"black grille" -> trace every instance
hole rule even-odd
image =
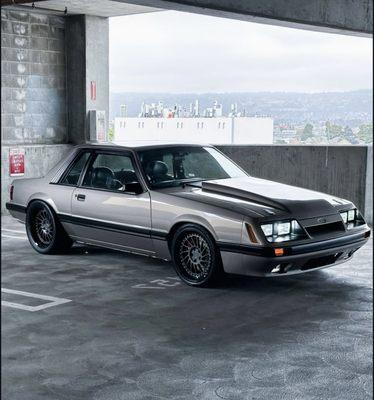
[[[343,222],[338,221],[338,222],[329,223],[325,224],[306,227],[306,229],[309,235],[313,237],[321,235],[325,235],[331,233],[340,232],[344,232],[345,228]]]
[[[306,262],[300,269],[302,270],[306,270],[321,267],[327,265],[334,264],[340,257],[344,253],[337,253],[337,254],[320,257],[311,259]]]

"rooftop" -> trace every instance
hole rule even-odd
[[[79,145],[79,147],[102,147],[100,146],[115,148],[126,148],[130,149],[145,148],[160,148],[174,146],[179,146],[198,147],[205,146],[212,147],[212,145],[205,143],[198,144],[194,143],[178,142],[171,142],[167,141],[163,142],[159,140],[157,141],[138,141],[128,142],[124,141],[118,142],[90,142],[86,144]]]

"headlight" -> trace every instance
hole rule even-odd
[[[349,210],[348,213],[348,222],[351,222],[355,220],[356,211],[354,208],[353,210]]]
[[[364,224],[365,222],[362,216],[359,211],[355,208],[350,210],[340,212],[341,217],[347,229],[350,229],[360,225]]]
[[[306,235],[304,231],[296,220],[289,221],[281,221],[268,224],[261,225],[261,228],[268,242],[282,242],[286,241],[302,239],[306,237]]]
[[[290,233],[291,229],[291,224],[290,222],[286,222],[284,223],[278,223],[277,226],[278,235],[286,235]]]
[[[267,225],[262,225],[261,227],[266,237],[267,236],[272,236],[273,234],[273,224],[265,224]]]

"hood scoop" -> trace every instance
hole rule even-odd
[[[231,186],[221,184],[216,181],[202,181],[202,191],[207,192],[214,193],[231,197],[234,197],[245,201],[249,201],[265,206],[271,207],[280,210],[288,212],[288,208],[282,203],[265,196],[252,192],[247,189],[243,189]]]

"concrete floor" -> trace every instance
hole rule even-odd
[[[2,394],[4,399],[36,400],[40,399],[141,400],[177,399],[181,400],[240,399],[263,400],[292,399],[355,400],[372,399],[372,242],[358,252],[350,262],[330,269],[287,278],[269,279],[230,278],[224,287],[213,289],[195,289],[181,284],[175,276],[171,264],[131,255],[92,248],[76,248],[64,256],[42,256],[33,251],[25,239],[23,226],[5,217],[2,226],[2,287],[72,300],[66,303],[34,312],[2,306]],[[3,292],[3,300],[33,306],[44,305],[47,301]]]

